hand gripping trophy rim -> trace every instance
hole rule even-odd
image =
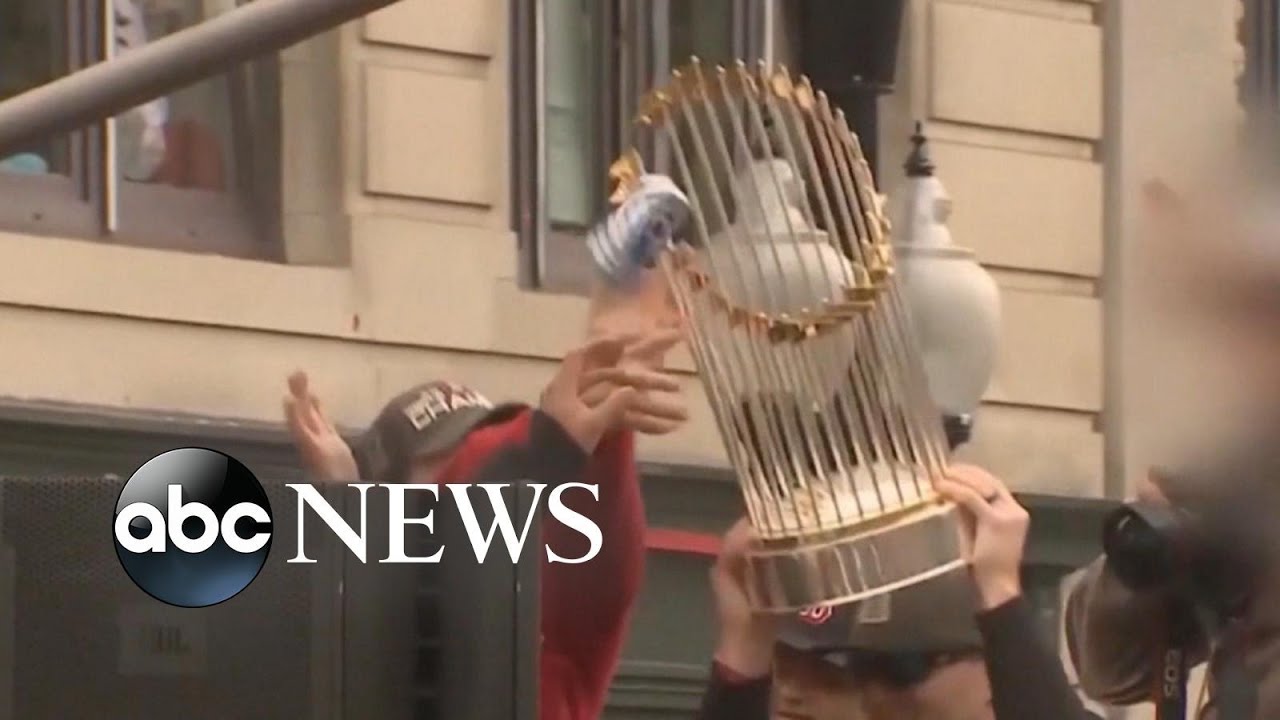
[[[637,152],[625,153],[610,170],[617,210],[587,240],[604,275],[622,283],[633,268],[659,264],[687,325],[689,345],[758,539],[748,558],[748,595],[757,610],[783,612],[863,600],[963,569],[965,563],[957,510],[940,498],[932,484],[945,474],[948,450],[899,291],[883,205],[858,142],[842,116],[804,77],[795,82],[784,68],[705,67],[696,58],[643,99],[636,130],[652,133],[665,144],[681,180],[645,174]],[[662,235],[670,221],[684,232]]]

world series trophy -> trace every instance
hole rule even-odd
[[[639,266],[660,266],[687,327],[689,345],[758,539],[748,556],[747,589],[752,604],[760,611],[783,612],[864,600],[953,571],[964,565],[957,513],[933,488],[946,469],[948,452],[940,413],[932,401],[895,269],[884,206],[856,136],[841,113],[803,77],[794,80],[785,68],[707,67],[695,59],[643,99],[635,130],[669,157],[673,177],[646,173],[637,151],[626,152],[610,170],[617,210],[587,237],[597,265],[612,282],[628,282]]]

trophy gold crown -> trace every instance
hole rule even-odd
[[[664,157],[691,211],[681,236],[672,240],[657,259],[688,327],[689,344],[759,541],[749,557],[748,591],[758,610],[782,611],[861,600],[926,580],[963,566],[955,508],[940,500],[933,483],[945,473],[948,451],[940,414],[932,401],[895,272],[884,203],[855,134],[823,93],[781,67],[708,67],[695,59],[642,99],[636,133]],[[610,169],[618,204],[644,171],[633,150]]]

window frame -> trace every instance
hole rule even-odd
[[[599,166],[606,166],[617,154],[622,142],[622,111],[625,95],[623,88],[627,69],[623,38],[632,37],[626,11],[614,0],[595,0],[603,10],[594,30],[605,35],[607,40],[603,45],[595,79],[598,84],[596,110],[599,119],[593,126],[597,156],[591,159]],[[548,285],[547,289],[566,288],[581,290],[587,278],[573,272],[581,268],[570,268],[570,274],[557,273],[549,259],[582,243],[588,227],[569,223],[559,223],[551,219],[549,208],[545,127],[546,102],[544,76],[546,67],[543,35],[541,29],[543,3],[539,0],[536,20],[539,24],[539,58],[535,83],[538,93],[536,126],[538,154],[539,181],[536,186],[536,199],[540,217],[547,219],[537,229],[542,241],[536,243],[534,266],[539,286]],[[605,192],[597,190],[594,199],[597,205],[603,204]],[[604,175],[602,171],[599,185],[604,186]],[[628,5],[633,9],[637,7],[637,3]]]
[[[83,236],[93,236],[97,222],[89,179],[100,171],[89,164],[98,140],[96,128],[71,133],[66,136],[68,151],[68,171],[66,175],[52,172],[42,175],[0,174],[0,227],[18,232]],[[63,58],[69,73],[88,65],[96,44],[87,31],[90,26],[83,19],[89,9],[88,0],[48,0],[63,3],[63,32],[67,57]]]
[[[560,293],[585,294],[589,291],[592,271],[583,241],[587,227],[552,224],[548,217],[545,122],[544,1],[511,0],[512,96],[512,227],[516,234],[519,257],[518,277],[522,287]],[[604,214],[604,189],[607,165],[632,143],[630,119],[642,92],[671,70],[653,59],[664,54],[654,50],[670,43],[670,0],[598,0],[604,8],[598,29],[613,40],[605,43],[600,63],[602,80],[597,107],[601,121],[596,125],[599,151],[600,214]],[[751,63],[765,55],[767,23],[764,18],[773,4],[766,0],[730,0],[733,15],[732,54]],[[640,147],[642,153],[652,158],[655,148]],[[554,258],[577,258],[559,263]]]
[[[231,142],[221,149],[235,171],[224,192],[118,180],[113,165],[114,143],[107,140],[114,124],[111,119],[67,134],[69,165],[67,174],[28,175],[0,173],[0,230],[27,234],[66,237],[126,245],[276,261],[284,260],[281,219],[280,63],[277,55],[245,63],[227,72],[205,79],[225,82],[232,119]],[[109,0],[49,0],[62,3],[65,10],[66,68],[69,74],[109,58],[106,28],[113,5]],[[272,93],[266,101],[253,93]]]
[[[1245,13],[1240,26],[1240,41],[1246,52],[1243,90],[1248,94],[1257,93],[1268,93],[1273,99],[1280,90],[1280,22],[1280,0],[1244,0]]]

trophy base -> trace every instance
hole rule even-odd
[[[778,613],[795,612],[809,607],[850,603],[910,586],[965,566],[960,521],[955,505],[933,501],[882,517],[877,523],[822,536],[761,542],[748,553],[746,582],[749,600],[756,611]]]

